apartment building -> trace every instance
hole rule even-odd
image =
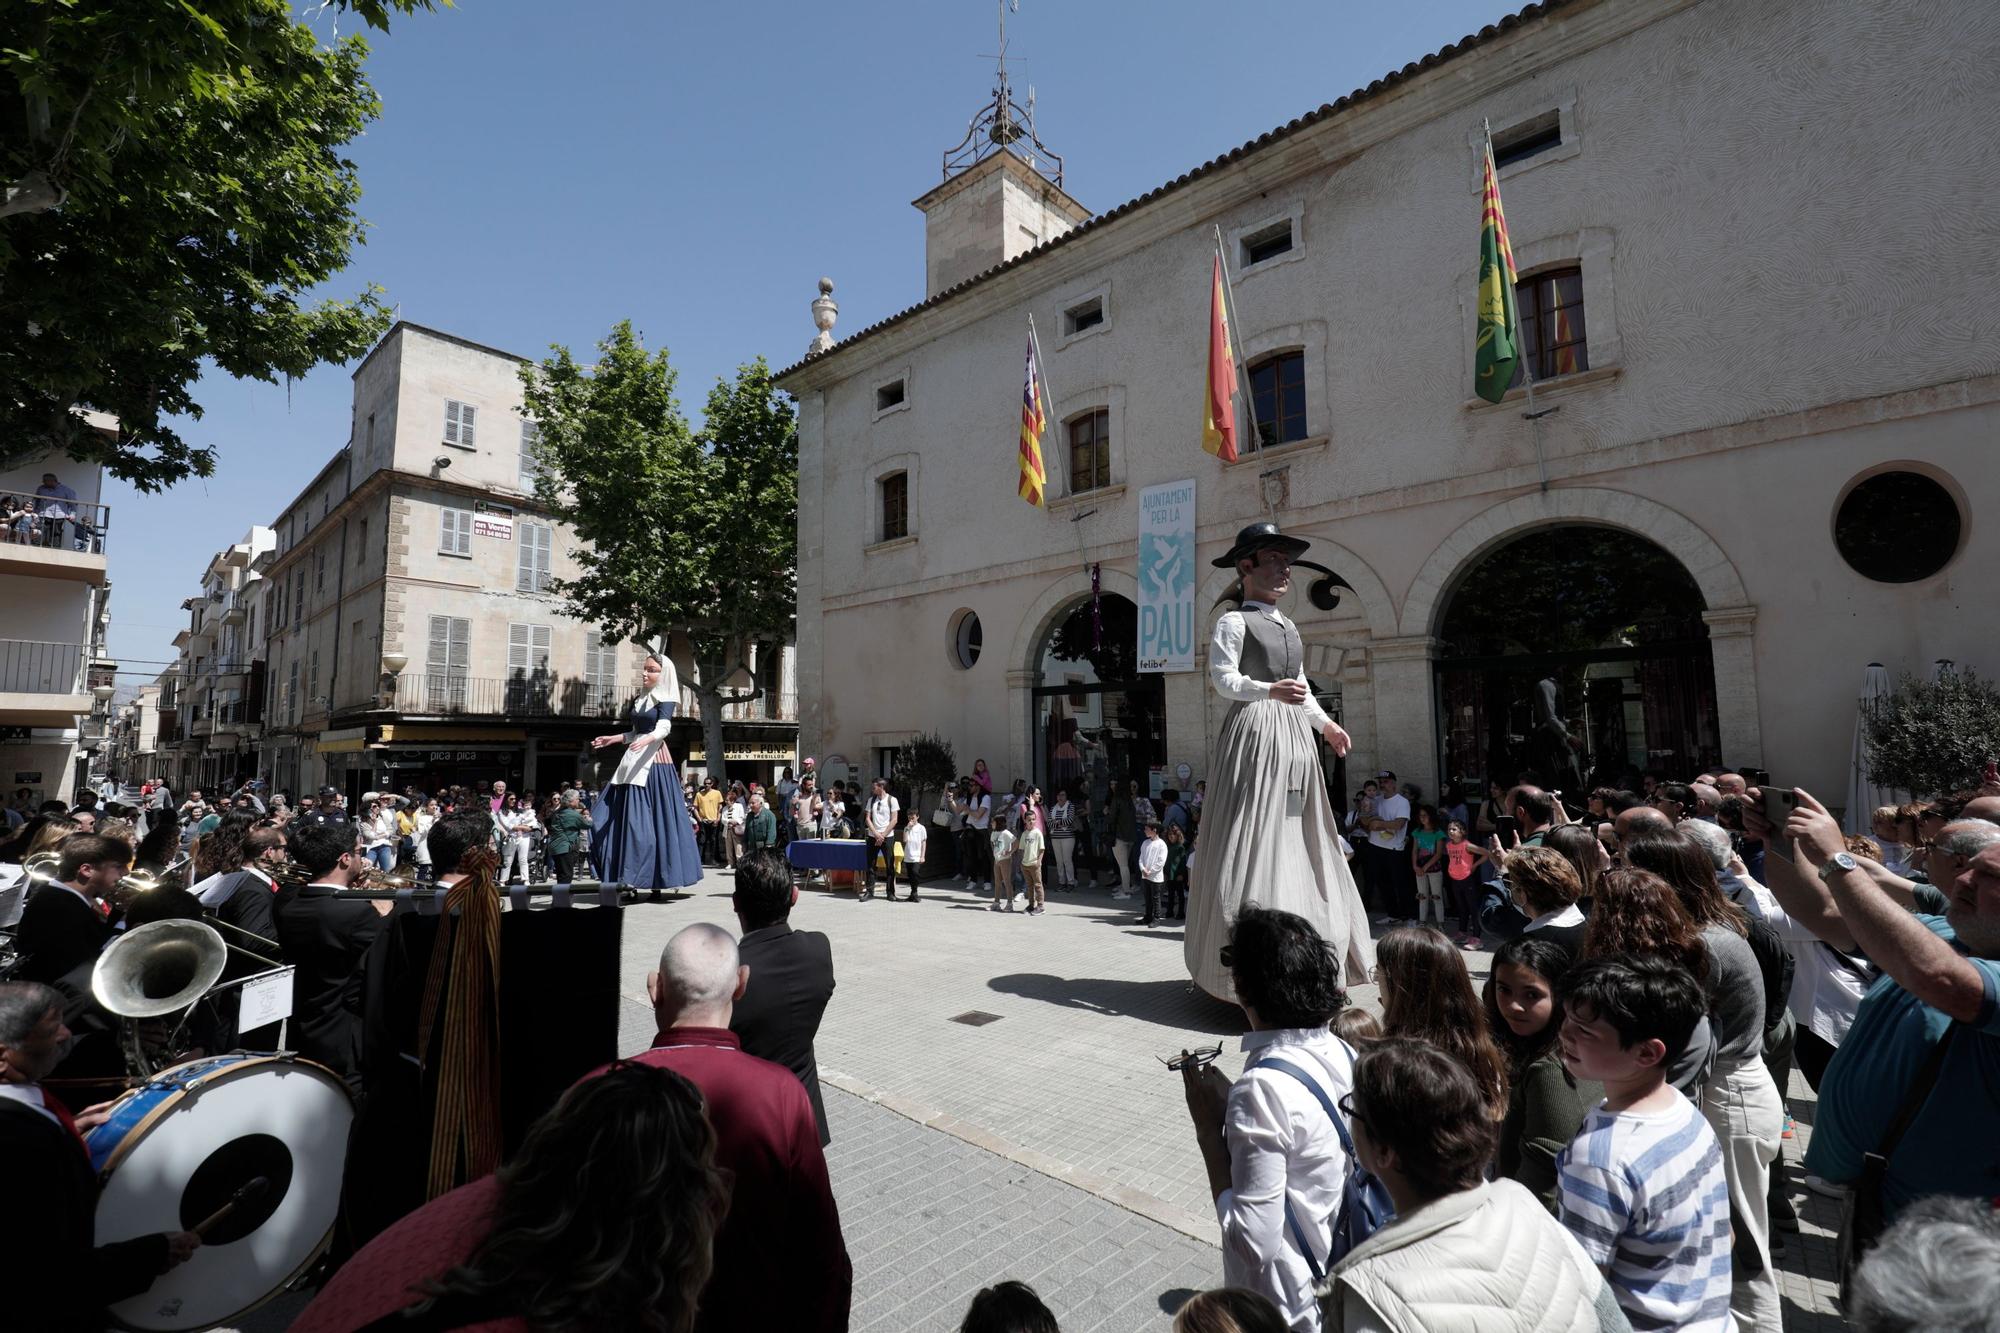
[[[101,501],[102,469],[53,454],[0,471],[0,607],[7,609],[0,644],[0,777],[9,793],[25,786],[37,800],[66,799],[90,777],[94,756],[105,751],[114,666],[104,650],[110,590],[106,552],[110,511]],[[109,433],[117,428],[113,419],[92,413],[92,424]]]
[[[348,792],[504,779],[514,786],[544,787],[592,771],[588,740],[606,731],[638,684],[640,656],[633,644],[609,645],[598,630],[560,614],[550,582],[575,571],[576,542],[533,501],[532,423],[523,418],[518,356],[400,321],[354,372],[353,424],[349,443],[326,462],[271,525],[271,546],[249,557],[263,642],[262,721],[254,753],[217,747],[213,765],[267,775],[278,790],[307,791],[328,783]],[[726,736],[728,773],[767,780],[796,754],[795,687],[789,650],[758,668],[771,695],[731,709]],[[248,700],[253,671],[190,675],[185,708],[207,708],[198,683],[209,678],[219,706]],[[687,696],[673,743],[686,768],[707,769],[692,697]],[[216,617],[213,641],[190,637],[190,660],[222,652],[224,621]],[[219,722],[198,734],[189,712],[189,744],[216,741]],[[202,601],[225,591],[212,564]],[[674,652],[686,674],[685,647]]]
[[[263,579],[255,564],[275,548],[275,533],[270,527],[254,526],[239,541],[215,553],[204,571],[201,591],[181,604],[190,617],[185,642],[180,641],[177,758],[174,768],[179,790],[195,786],[209,791],[255,774],[264,695]]]

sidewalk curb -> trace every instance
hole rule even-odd
[[[1076,1188],[1203,1243],[1220,1248],[1219,1225],[1212,1219],[1190,1215],[1153,1195],[1067,1163],[1044,1152],[1008,1141],[964,1120],[841,1073],[823,1068],[819,1071],[822,1084],[857,1097],[930,1128]]]

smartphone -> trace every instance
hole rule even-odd
[[[1798,799],[1793,789],[1764,785],[1761,789],[1763,814],[1766,820],[1777,830],[1782,830],[1791,812],[1797,807]]]
[[[1503,849],[1511,850],[1513,843],[1520,835],[1521,827],[1518,819],[1510,815],[1499,815],[1494,818],[1496,834]]]

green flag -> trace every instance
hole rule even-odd
[[[1476,333],[1476,392],[1489,402],[1501,402],[1512,382],[1520,353],[1520,334],[1516,298],[1516,271],[1501,203],[1490,139],[1485,152]]]

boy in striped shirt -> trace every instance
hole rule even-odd
[[[1707,1007],[1700,985],[1684,968],[1655,956],[1628,955],[1580,964],[1559,983],[1565,1016],[1559,1040],[1564,1065],[1576,1079],[1602,1082],[1606,1096],[1557,1159],[1560,1219],[1603,1271],[1635,1330],[1673,1329],[1728,1333],[1736,1327],[1730,1311],[1731,1277],[1729,1203],[1720,1143],[1697,1107],[1666,1082],[1666,1069],[1682,1051]]]

